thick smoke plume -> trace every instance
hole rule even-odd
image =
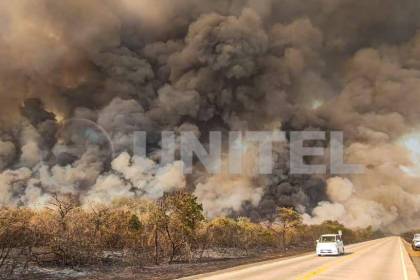
[[[42,207],[54,193],[71,193],[79,197],[82,203],[111,202],[112,198],[142,196],[154,199],[174,190],[185,189],[195,193],[203,204],[207,215],[247,215],[257,220],[270,219],[278,206],[293,206],[303,213],[308,224],[334,218],[352,227],[370,226],[392,231],[400,231],[416,226],[420,220],[420,190],[417,185],[419,175],[404,138],[417,132],[420,115],[420,24],[418,0],[393,1],[321,0],[310,1],[298,0],[63,0],[1,1],[0,9],[0,206],[19,206]],[[159,134],[162,130],[191,131],[205,140],[212,129],[226,133],[230,130],[344,130],[346,160],[365,164],[365,174],[338,177],[318,176],[293,176],[288,173],[288,144],[284,143],[275,148],[275,174],[261,176],[249,171],[254,164],[255,146],[245,152],[250,167],[241,175],[209,175],[198,167],[192,175],[184,177],[180,160],[163,167],[158,164],[161,146]],[[148,131],[148,158],[133,155],[133,132]]]

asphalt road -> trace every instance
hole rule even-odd
[[[197,279],[210,280],[285,280],[289,279],[304,280],[320,279],[325,280],[341,279],[362,280],[411,280],[420,279],[400,238],[398,237],[389,237],[382,239],[346,246],[346,255],[337,257],[318,257],[314,253],[286,259],[282,259],[248,265],[212,273],[183,278],[185,280]]]

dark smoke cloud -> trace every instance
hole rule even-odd
[[[400,169],[413,164],[405,148],[399,144],[399,139],[418,128],[420,98],[420,19],[416,13],[420,7],[418,0],[391,1],[319,0],[228,0],[205,1],[199,0],[94,0],[34,1],[25,0],[0,2],[0,178],[0,205],[42,207],[54,192],[77,194],[84,203],[108,201],[113,197],[136,196],[159,197],[165,192],[183,188],[193,191],[203,203],[208,215],[248,215],[256,219],[269,219],[277,206],[293,206],[303,212],[308,223],[334,218],[350,226],[371,226],[392,230],[414,227],[418,221],[420,193],[415,186],[415,178]],[[177,162],[164,167],[157,166],[160,144],[157,135],[161,130],[192,131],[204,140],[211,129],[227,130],[285,130],[312,129],[343,130],[346,138],[346,158],[366,164],[369,168],[365,175],[338,177],[290,176],[287,165],[288,143],[276,148],[276,171],[271,176],[260,176],[251,171],[258,153],[251,143],[245,156],[249,159],[246,171],[240,176],[225,174],[211,176],[200,170],[187,178],[179,173],[183,163]],[[149,158],[143,159],[132,155],[133,131],[149,131]]]

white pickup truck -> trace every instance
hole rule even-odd
[[[316,253],[318,256],[331,255],[344,255],[345,252],[344,245],[343,241],[341,237],[341,234],[325,234],[320,237],[317,241],[316,249]]]
[[[420,250],[420,234],[414,234],[412,242],[412,249],[415,251]]]

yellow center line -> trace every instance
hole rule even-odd
[[[369,244],[364,247],[360,250],[349,255],[343,257],[338,260],[329,262],[327,264],[320,266],[314,270],[311,271],[303,275],[296,278],[296,280],[310,280],[319,275],[325,272],[331,268],[351,259],[355,257],[372,248],[372,245]],[[381,245],[386,242],[381,242],[381,243],[373,245],[375,247]]]

